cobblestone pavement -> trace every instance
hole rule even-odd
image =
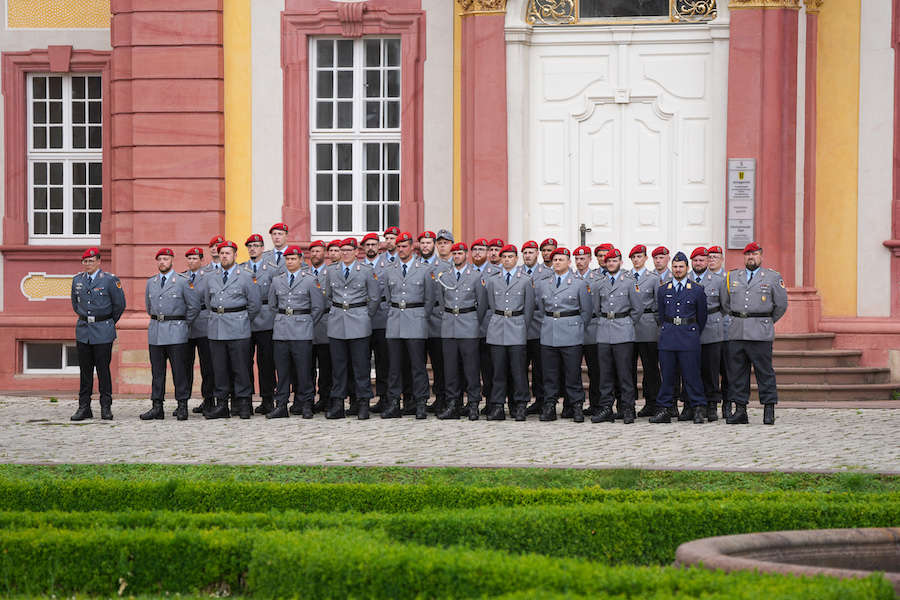
[[[150,407],[148,400],[118,399],[113,402],[114,421],[101,421],[96,399],[93,403],[95,419],[73,424],[69,419],[77,404],[71,397],[52,402],[47,397],[0,397],[0,463],[182,463],[431,466],[516,466],[689,468],[772,470],[862,470],[900,473],[900,445],[896,432],[900,429],[900,411],[889,409],[812,409],[778,408],[775,426],[763,426],[761,408],[750,409],[750,426],[727,426],[722,420],[709,424],[678,423],[653,425],[640,418],[634,425],[577,423],[567,420],[545,423],[530,415],[527,422],[439,421],[432,416],[422,422],[410,417],[383,421],[376,415],[366,422],[352,418],[330,421],[319,415],[310,421],[295,417],[271,421],[256,415],[248,421],[238,419],[207,421],[194,414],[184,423],[171,418],[174,402],[166,402],[166,420],[142,423],[137,415]]]

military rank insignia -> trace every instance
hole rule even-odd
[[[116,284],[117,288],[121,289],[122,287],[121,281],[119,281],[117,280]]]
[[[780,279],[779,283],[780,287],[785,288],[784,280],[782,279]]]
[[[766,296],[764,295],[761,296],[761,301],[764,302],[766,301]]]
[[[672,287],[673,287],[671,283],[668,283],[667,285],[667,289],[672,289]]]

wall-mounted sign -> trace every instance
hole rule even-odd
[[[728,159],[728,214],[727,223],[728,233],[727,245],[729,249],[742,249],[754,239],[756,159],[749,158],[741,159]]]

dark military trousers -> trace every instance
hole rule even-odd
[[[759,396],[761,404],[777,404],[777,393],[775,373],[772,364],[772,341],[762,341],[728,340],[728,401],[745,406],[749,403],[750,389],[750,372],[751,364],[756,377]]]
[[[370,344],[369,337],[348,339],[329,338],[329,346],[331,354],[332,378],[331,399],[343,401],[351,388],[357,400],[370,400],[372,396],[371,375]],[[349,372],[352,364],[352,380]]]
[[[201,375],[201,395],[204,400],[213,400],[215,387],[214,374],[212,359],[210,353],[209,341],[207,337],[189,338],[186,353],[186,372],[189,395],[191,394],[193,389],[194,369],[195,359],[199,356],[199,360]]]
[[[597,349],[597,344],[584,344],[582,352],[587,369],[589,380],[589,390],[588,394],[589,404],[592,408],[600,405],[600,370]],[[580,360],[579,362],[579,371],[580,369]]]
[[[274,358],[277,375],[277,384],[274,399],[277,404],[288,402],[292,388],[295,401],[306,402],[313,402],[315,391],[312,378],[312,342],[308,340],[275,340],[274,345]]]
[[[442,406],[445,398],[445,375],[442,340],[440,337],[431,337],[426,340],[426,348],[428,356],[432,369],[432,375],[433,383],[431,387],[431,392],[438,406]]]
[[[599,343],[597,345],[600,372],[600,408],[612,408],[613,402],[617,388],[620,394],[619,403],[620,409],[629,408],[634,408],[636,396],[636,389],[632,372],[633,364],[634,342],[613,344]]]
[[[541,354],[541,346],[539,338],[527,340],[527,359],[530,367],[531,377],[531,391],[532,395],[539,406],[543,404],[544,393],[543,374]]]
[[[412,388],[412,396],[415,402],[423,402],[427,401],[429,391],[427,372],[424,359],[426,339],[396,338],[387,338],[387,344],[391,359],[389,363],[388,396],[391,401],[399,404],[404,391],[404,366],[408,366],[408,372]]]
[[[482,395],[488,403],[491,398],[493,382],[493,376],[494,376],[491,359],[490,347],[487,343],[485,337],[479,339],[479,362],[481,377],[481,381]]]
[[[258,383],[259,393],[262,399],[272,399],[274,395],[275,381],[274,347],[272,338],[273,330],[253,331],[251,335],[251,342],[249,350],[249,363],[251,367],[251,391],[254,387],[253,358],[255,353],[258,374]]]
[[[329,344],[313,344],[311,370],[317,371],[317,378],[313,375],[314,379],[317,379],[317,386],[319,401],[326,402],[330,400],[331,396],[331,389],[333,384],[332,369],[332,364]]]
[[[564,389],[565,404],[572,407],[577,406],[583,407],[585,396],[581,375],[581,367],[583,352],[583,346],[556,347],[541,345],[541,359],[543,370],[544,402],[551,402],[555,404],[559,396],[559,389]]]
[[[727,375],[729,358],[729,344],[727,340],[722,342],[722,351],[720,373],[720,382],[721,396],[723,400],[728,400],[728,377]]]
[[[96,369],[98,384],[100,406],[111,404],[112,396],[112,389],[110,367],[113,343],[97,344],[91,344],[76,342],[80,373],[79,400],[79,406],[90,404],[93,387],[94,370]]]
[[[720,342],[704,344],[701,347],[701,374],[705,396],[708,403],[712,402],[717,403],[722,400],[722,395],[719,383],[719,375],[723,361],[723,343]]]
[[[215,397],[218,402],[226,402],[233,387],[233,400],[250,401],[253,390],[250,377],[251,366],[249,361],[251,355],[250,346],[251,342],[250,338],[228,340],[209,340],[211,357],[213,361],[215,384]]]
[[[187,362],[185,357],[188,347],[187,343],[180,344],[156,345],[149,345],[149,354],[152,380],[151,387],[151,401],[164,401],[166,385],[166,366],[167,360],[171,368],[176,401],[187,401],[190,397],[191,389],[188,384],[188,378],[186,372],[186,366]]]
[[[673,392],[680,379],[683,383],[683,395],[692,407],[705,407],[707,400],[704,394],[701,376],[701,350],[659,350],[659,360],[661,368],[662,382],[661,388],[657,398],[657,404],[662,407],[668,408],[673,406],[674,399]]]
[[[642,382],[643,396],[647,404],[655,404],[658,395],[661,382],[659,366],[658,350],[658,346],[657,342],[635,342],[635,350],[633,354],[633,380],[636,390],[637,386],[637,362],[639,357],[643,368]]]
[[[479,369],[478,350],[479,339],[475,338],[468,339],[456,338],[442,339],[442,356],[444,360],[445,391],[447,402],[456,402],[458,407],[462,402],[462,393],[464,388],[468,402],[478,404],[481,400],[481,386]]]
[[[389,375],[389,352],[385,335],[386,329],[373,329],[370,341],[370,346],[374,357],[375,371],[376,375],[375,382],[375,394],[380,398],[385,398],[387,394],[388,381]]]
[[[490,345],[491,357],[494,377],[490,401],[491,405],[503,405],[507,397],[511,398],[510,408],[513,409],[515,405],[527,403],[529,398],[527,372],[527,346],[523,345]]]

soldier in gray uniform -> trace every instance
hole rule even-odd
[[[541,254],[543,265],[546,268],[552,271],[552,252],[557,249],[559,245],[556,239],[552,238],[545,238],[540,244],[539,249]]]
[[[556,420],[556,396],[560,388],[564,388],[566,399],[571,408],[574,422],[583,422],[584,390],[581,377],[581,366],[584,343],[593,344],[593,339],[585,337],[585,331],[592,317],[594,304],[588,282],[570,273],[570,254],[567,248],[558,248],[553,251],[552,263],[554,267],[553,275],[536,283],[535,293],[537,309],[543,313],[541,336],[542,362],[544,369],[544,382],[547,390],[544,394],[544,404],[540,418],[541,422]]]
[[[732,319],[730,314],[723,312],[722,326],[724,338],[722,341],[722,355],[721,366],[719,374],[720,388],[722,401],[722,417],[726,420],[731,414],[732,404],[727,401],[728,395],[727,365],[728,349],[728,344],[727,333]],[[724,266],[724,251],[722,247],[717,245],[713,245],[708,248],[709,265],[708,270],[725,278],[728,273]]]
[[[71,418],[72,422],[94,417],[90,408],[93,385],[93,374],[96,367],[102,420],[114,419],[111,411],[112,389],[110,369],[113,342],[116,338],[116,324],[125,310],[126,303],[121,283],[117,277],[100,269],[100,250],[94,247],[86,250],[82,255],[83,273],[73,277],[71,292],[72,307],[78,318],[76,326],[76,341],[80,373],[78,408]]]
[[[596,310],[600,318],[597,332],[598,356],[601,372],[601,409],[590,418],[595,423],[614,421],[612,410],[614,388],[617,382],[620,390],[623,421],[627,424],[633,423],[635,418],[635,397],[636,393],[632,371],[634,347],[635,325],[640,319],[643,312],[643,306],[631,274],[621,270],[621,251],[612,248],[606,255],[606,274],[592,290]]]
[[[670,251],[664,246],[657,246],[652,252],[652,258],[654,265],[654,270],[659,280],[660,285],[667,283],[672,280],[672,273],[668,266],[670,258]]]
[[[331,304],[328,322],[329,347],[331,352],[333,380],[331,395],[331,404],[325,418],[345,418],[344,400],[347,396],[349,383],[348,370],[352,362],[353,384],[359,408],[358,418],[363,419],[368,417],[372,392],[370,376],[371,368],[370,351],[371,319],[377,311],[380,301],[378,280],[373,268],[358,262],[356,258],[358,244],[355,238],[347,238],[340,243],[341,261],[328,266],[325,273],[325,284],[326,304]]]
[[[387,392],[390,356],[385,335],[388,310],[384,289],[384,270],[392,263],[388,260],[382,260],[378,253],[379,238],[377,233],[372,232],[365,235],[362,240],[362,245],[365,255],[363,264],[372,267],[378,279],[380,303],[377,311],[372,318],[372,334],[370,340],[371,351],[374,356],[376,377],[375,382],[375,393],[378,397],[377,403],[371,408],[371,412],[380,413],[387,401]],[[357,414],[358,410],[354,402],[351,402],[349,414]]]
[[[754,241],[744,248],[745,269],[731,270],[725,279],[727,292],[722,298],[723,311],[730,312],[732,319],[728,332],[728,401],[735,403],[734,413],[725,422],[729,424],[744,424],[748,422],[746,408],[749,401],[751,363],[755,373],[760,401],[764,407],[763,424],[774,424],[774,408],[777,401],[777,392],[775,375],[772,365],[772,349],[775,332],[774,325],[787,311],[788,299],[784,281],[781,275],[776,271],[762,267],[762,248]]]
[[[698,247],[691,253],[692,270],[689,275],[691,279],[702,286],[707,298],[707,320],[701,335],[701,376],[707,404],[707,421],[714,421],[718,419],[717,410],[718,403],[723,398],[719,384],[719,375],[723,358],[723,341],[726,334],[725,330],[721,305],[721,298],[726,294],[725,277],[708,270],[708,252],[704,247]]]
[[[226,241],[224,237],[220,234],[212,237],[208,246],[210,257],[210,262],[207,271],[213,272],[221,274],[221,267],[217,251],[218,245]]]
[[[165,392],[166,366],[167,359],[171,368],[177,406],[175,415],[178,420],[188,420],[187,404],[191,393],[186,372],[187,361],[185,355],[187,351],[190,327],[200,313],[200,298],[190,290],[188,278],[172,270],[174,251],[169,248],[161,248],[156,254],[158,273],[147,280],[145,295],[146,310],[151,319],[148,328],[148,339],[152,378],[151,395],[152,408],[139,416],[141,420],[164,419],[163,405]]]
[[[468,403],[468,416],[470,420],[478,420],[481,389],[478,356],[480,325],[487,312],[487,297],[480,273],[466,262],[468,248],[461,242],[451,246],[453,266],[439,272],[436,276],[439,303],[442,314],[441,333],[445,372],[446,394],[448,404],[445,410],[437,415],[439,419],[455,419],[462,415],[462,378],[463,376]]]
[[[201,395],[204,401],[192,410],[195,414],[201,414],[213,407],[215,386],[213,366],[209,348],[208,329],[209,311],[200,297],[200,285],[203,277],[213,268],[202,266],[203,250],[199,247],[192,247],[185,254],[189,268],[181,274],[188,280],[188,291],[197,297],[197,301],[200,307],[200,312],[195,320],[190,325],[186,355],[186,372],[188,383],[189,394],[192,393],[195,358],[199,357],[201,376]]]
[[[240,265],[252,275],[253,283],[259,286],[259,293],[262,305],[260,311],[251,324],[250,365],[251,389],[257,380],[262,403],[254,410],[258,414],[266,414],[272,410],[276,376],[275,371],[272,332],[274,324],[274,312],[268,305],[268,291],[272,278],[280,271],[277,266],[262,257],[264,244],[261,234],[252,234],[245,242],[250,259]],[[253,368],[254,354],[257,362],[258,378],[254,377]]]
[[[327,410],[331,397],[331,391],[333,380],[328,334],[328,320],[331,308],[330,303],[326,302],[322,317],[315,325],[315,333],[313,343],[311,371],[318,394],[318,399],[313,406],[313,413]],[[325,256],[326,244],[321,240],[314,240],[308,248],[309,272],[317,281],[324,297],[325,269]],[[295,394],[295,400],[290,409],[290,413],[296,415],[302,415],[302,406]]]
[[[282,221],[271,226],[269,230],[269,234],[273,244],[273,250],[265,250],[262,254],[261,258],[270,263],[275,270],[275,275],[285,272],[286,268],[283,256],[288,246],[287,240],[288,226]],[[303,263],[301,258],[301,268]]]
[[[436,276],[441,270],[449,268],[450,263],[439,259],[435,251],[436,245],[436,233],[427,230],[420,233],[417,240],[419,245],[419,254],[422,261],[430,266],[434,300],[433,305],[426,308],[429,327],[428,336],[426,340],[426,350],[432,369],[433,380],[431,387],[431,394],[435,399],[433,403],[427,407],[427,411],[438,413],[443,412],[446,406],[444,365],[440,332],[442,316],[438,311],[438,294]]]
[[[412,234],[403,231],[397,238],[396,245],[398,255],[395,264],[385,270],[385,293],[389,306],[386,335],[389,351],[391,355],[388,388],[388,403],[381,415],[383,419],[401,417],[399,405],[403,389],[403,362],[409,364],[413,396],[416,406],[416,419],[427,418],[428,380],[425,364],[425,343],[428,333],[428,313],[433,305],[435,292],[431,277],[431,266],[414,256]]]
[[[600,382],[599,365],[597,353],[597,346],[594,342],[582,345],[582,352],[588,375],[589,383],[588,394],[589,408],[587,414],[592,415],[597,411],[600,401]],[[580,246],[571,253],[577,266],[573,276],[584,281],[588,289],[595,285],[595,280],[602,276],[602,272],[589,269],[592,253],[589,246]],[[599,320],[594,316],[593,311],[584,333],[586,339],[595,340]],[[562,417],[569,418],[574,416],[571,404],[565,401]]]
[[[490,347],[494,376],[488,420],[505,420],[503,404],[508,395],[507,386],[512,382],[510,411],[517,421],[525,421],[529,396],[527,373],[527,328],[533,317],[534,307],[534,289],[532,279],[516,266],[518,255],[515,245],[505,245],[500,249],[501,269],[499,273],[484,280],[488,305],[488,316],[487,342]]]
[[[297,386],[294,390],[295,404],[300,402],[303,419],[313,418],[312,407],[315,391],[312,379],[312,348],[316,324],[324,313],[325,301],[317,277],[301,269],[302,253],[298,245],[286,247],[283,254],[285,271],[273,279],[269,289],[269,305],[275,312],[273,335],[276,367],[278,372],[278,381],[275,396],[275,407],[265,418],[285,418],[289,416],[288,404],[292,386]]]
[[[540,342],[543,313],[539,310],[535,310],[529,323],[527,337],[527,358],[531,375],[531,391],[534,401],[526,410],[526,414],[540,414],[542,410],[544,391],[541,357],[541,346]],[[539,250],[537,242],[533,240],[529,240],[522,245],[523,271],[531,277],[536,291],[539,282],[552,276],[552,269],[542,263],[538,264]]]
[[[253,282],[253,273],[235,264],[237,245],[231,240],[218,245],[221,273],[210,273],[201,281],[201,297],[209,312],[208,334],[215,375],[215,390],[216,406],[204,415],[207,419],[229,418],[231,414],[227,403],[233,385],[233,407],[242,419],[250,418],[252,410],[251,402],[250,357],[251,323],[261,311],[260,287]]]
[[[637,417],[653,417],[656,413],[656,402],[661,383],[659,367],[658,348],[659,326],[657,319],[657,302],[656,295],[660,282],[656,272],[646,268],[647,250],[645,245],[639,243],[630,250],[629,257],[633,266],[632,275],[640,300],[641,315],[635,326],[635,350],[633,356],[633,368],[635,390],[637,385],[637,360],[640,359],[643,370],[642,384],[645,403],[642,409],[637,413]]]
[[[480,414],[487,414],[488,406],[492,396],[493,372],[490,349],[486,341],[487,329],[490,318],[489,314],[482,322],[480,331],[479,352],[480,369],[482,382],[482,392],[486,405]],[[471,244],[471,257],[473,268],[479,271],[483,280],[487,280],[491,276],[497,273],[500,269],[487,261],[488,255],[488,241],[484,238],[478,238]]]

